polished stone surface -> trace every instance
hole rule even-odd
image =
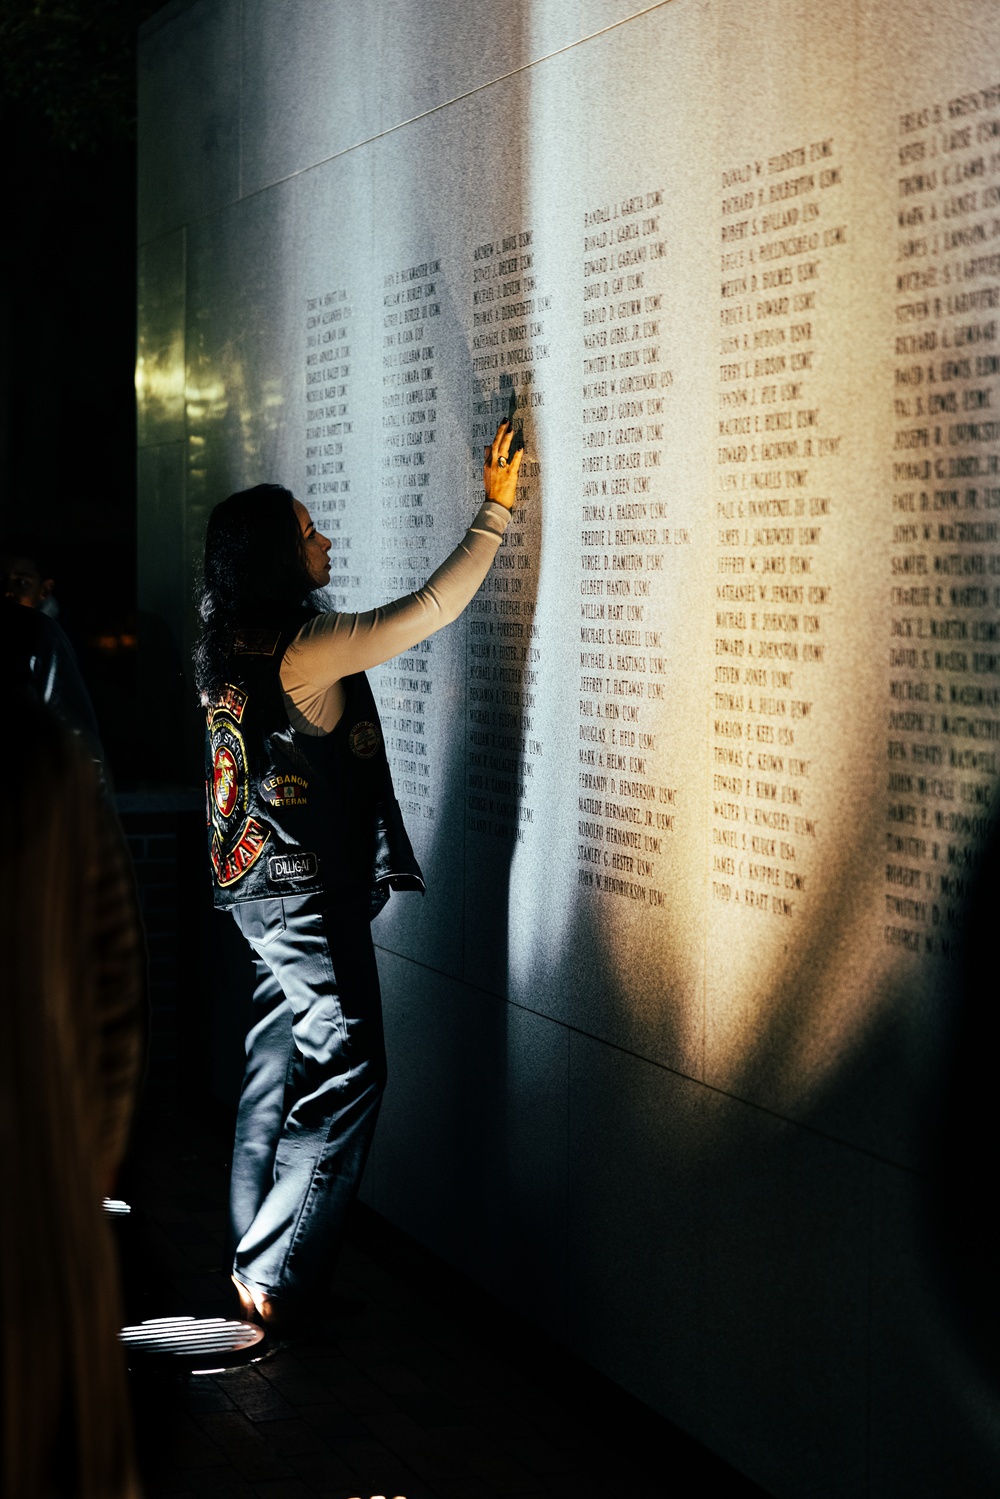
[[[313,0],[296,4],[294,24],[289,24],[288,11],[265,0],[249,0],[244,6],[241,81],[245,104],[241,164],[243,193],[254,192],[376,136],[381,124],[380,91],[371,84],[379,74],[384,7],[374,0],[344,6]]]
[[[153,17],[144,28],[138,70],[139,149],[141,164],[138,183],[138,229],[140,241],[155,238],[235,200],[239,197],[240,99],[239,50],[240,5],[237,0],[200,0]]]
[[[137,358],[136,362],[137,440],[139,448],[183,440],[185,421],[185,381],[184,306],[186,285],[185,266],[185,235],[183,229],[140,245],[137,272]]]
[[[1000,22],[983,0],[875,3],[581,0],[512,5],[502,19],[481,3],[327,6],[203,0],[163,10],[142,33],[141,587],[186,651],[194,633],[188,602],[209,507],[235,487],[275,478],[304,498],[334,545],[333,607],[367,609],[419,586],[458,540],[479,502],[482,445],[513,394],[528,446],[520,505],[492,572],[464,615],[418,650],[372,671],[400,799],[428,880],[427,898],[395,897],[377,923],[394,1075],[366,1190],[381,1211],[564,1335],[598,1366],[708,1439],[777,1493],[938,1495],[949,1452],[963,1447],[963,1492],[981,1493],[998,1444],[979,1383],[957,1352],[930,1372],[947,1332],[904,1183],[924,1170],[950,1021],[963,993],[958,941],[978,853],[994,826],[997,796],[1000,408],[1000,98],[992,71]]]
[[[564,1028],[395,956],[380,953],[380,972],[386,999],[386,1036],[391,1078],[364,1191],[367,1202],[558,1337],[565,1337],[568,1325],[567,1267],[573,1255],[567,1215],[568,1039]],[[430,1111],[421,1102],[431,1094],[437,1103]]]

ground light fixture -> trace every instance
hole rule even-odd
[[[221,1318],[196,1318],[191,1315],[150,1319],[121,1329],[119,1337],[125,1348],[129,1368],[135,1372],[154,1368],[183,1370],[199,1374],[222,1373],[232,1367],[257,1361],[267,1352],[264,1329],[251,1322]]]

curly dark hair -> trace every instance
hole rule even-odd
[[[202,586],[198,602],[203,629],[194,651],[195,680],[204,704],[216,701],[224,681],[225,663],[231,651],[234,629],[247,625],[282,625],[316,588],[306,565],[300,525],[293,508],[294,498],[290,491],[276,484],[265,483],[231,495],[213,509],[207,525]]]

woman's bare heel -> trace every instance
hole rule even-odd
[[[249,1287],[242,1282],[234,1273],[231,1278],[240,1300],[243,1317],[247,1320],[259,1323],[263,1321],[259,1308]]]

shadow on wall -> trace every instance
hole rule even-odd
[[[455,631],[466,642],[459,696],[448,704],[447,737],[442,745],[437,797],[446,814],[437,820],[427,867],[456,871],[453,886],[460,903],[453,915],[463,940],[462,968],[453,978],[426,973],[421,980],[437,991],[430,1006],[434,1041],[414,1036],[414,1055],[433,1062],[433,1101],[411,1095],[419,1081],[406,1064],[406,1046],[422,1000],[401,989],[391,1009],[389,1111],[375,1145],[375,1206],[382,1161],[394,1195],[385,1207],[399,1224],[484,1284],[499,1286],[534,1310],[539,1300],[540,1261],[554,1250],[527,1239],[515,1259],[509,1255],[524,1184],[518,1181],[511,1115],[524,1101],[512,1099],[511,1049],[524,1044],[507,1004],[513,862],[518,847],[530,709],[525,696],[540,567],[543,501],[534,432],[524,423],[532,384],[512,360],[510,369],[474,370],[472,308],[453,301],[460,279],[441,282],[441,321],[462,337],[438,401],[450,403],[453,426],[468,433],[473,495],[479,494],[483,449],[514,403],[514,422],[524,430],[533,469],[523,484],[498,561]],[[483,234],[497,243],[531,225],[531,158],[523,144],[530,131],[510,132],[502,193],[490,207]],[[448,249],[416,183],[412,204],[398,205],[414,224],[414,254],[439,256]],[[518,12],[505,35],[512,67],[529,56],[524,12]],[[511,591],[492,588],[497,578],[517,577],[519,609],[510,611]],[[414,975],[414,966],[401,964],[402,984]],[[538,1308],[539,1321],[562,1321],[562,1307],[555,1319]]]
[[[995,1187],[1000,1147],[996,1073],[1000,1060],[1000,1005],[998,1001],[997,921],[1000,914],[1000,799],[995,799],[991,812],[992,832],[972,878],[965,913],[965,946],[938,1095],[928,1116],[925,1151],[930,1171],[930,1189],[926,1206],[926,1230],[932,1258],[949,1310],[970,1353],[995,1391],[1000,1391],[1000,1280],[995,1222]]]

